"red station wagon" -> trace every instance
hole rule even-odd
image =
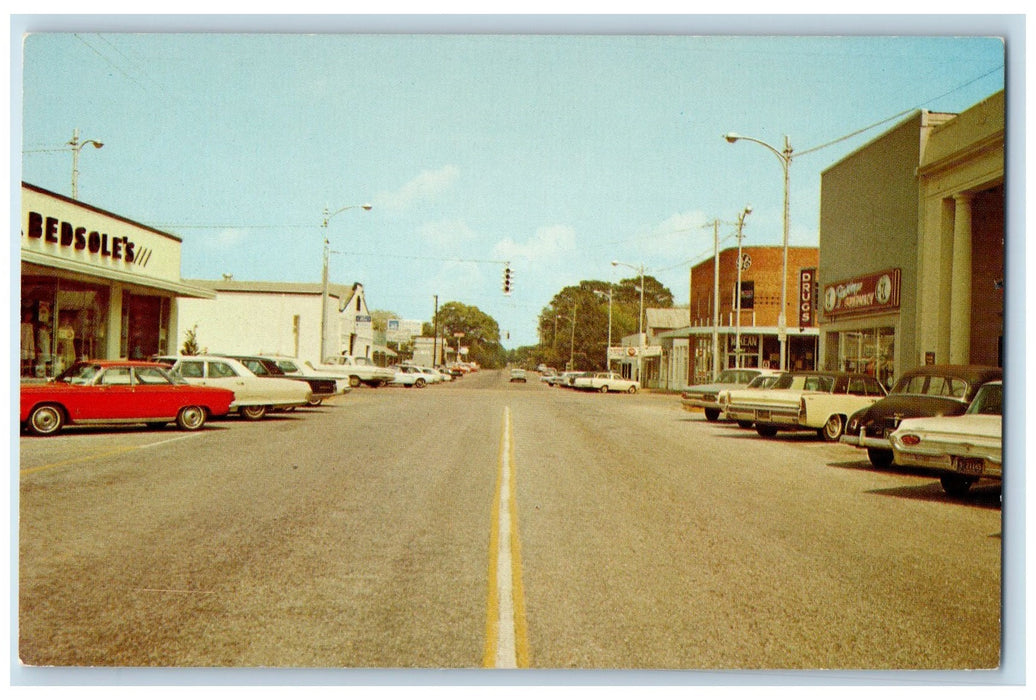
[[[201,429],[208,417],[226,415],[235,396],[231,390],[192,386],[171,374],[163,364],[139,361],[78,361],[54,379],[44,384],[25,384],[20,387],[20,420],[22,428],[35,435],[55,435],[66,425],[91,424],[145,424],[159,426],[175,421],[180,429],[190,431]]]

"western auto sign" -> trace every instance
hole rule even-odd
[[[823,305],[825,315],[830,317],[876,313],[898,309],[900,305],[901,269],[897,268],[869,275],[838,282],[824,286]]]
[[[814,291],[816,279],[816,268],[800,269],[799,296],[799,305],[798,309],[799,319],[799,328],[812,327],[815,321],[815,308]]]

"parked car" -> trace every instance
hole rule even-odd
[[[289,374],[283,370],[275,359],[259,355],[252,356],[244,355],[226,355],[239,361],[243,364],[258,377],[277,378],[285,378],[306,383],[310,386],[311,396],[307,405],[314,407],[319,406],[325,399],[334,397],[337,392],[337,383],[334,378],[328,377],[307,376],[302,374]]]
[[[190,386],[171,373],[162,364],[142,361],[99,361],[78,361],[46,384],[25,384],[20,387],[20,423],[24,430],[36,435],[47,436],[57,434],[66,425],[91,424],[128,424],[143,423],[156,427],[174,421],[180,429],[190,431],[201,429],[209,417],[227,415],[234,397],[233,392],[222,389]]]
[[[312,394],[308,384],[287,378],[267,377],[258,377],[240,362],[232,358],[212,355],[178,357],[172,369],[190,385],[209,386],[233,390],[235,398],[230,411],[235,411],[248,420],[258,420],[264,417],[270,410],[304,406],[310,401]]]
[[[418,368],[410,365],[400,365],[393,368],[394,373],[394,377],[390,384],[408,387],[423,388],[429,383],[428,376]]]
[[[572,381],[572,387],[579,390],[594,391],[605,393],[612,391],[634,394],[640,389],[640,383],[634,380],[626,379],[614,372],[597,372],[575,377]]]
[[[884,397],[887,393],[876,379],[866,374],[854,373],[813,371],[785,372],[770,389],[759,391],[739,390],[728,392],[725,412],[730,418],[740,421],[753,420],[758,435],[772,438],[779,431],[813,430],[826,441],[838,441],[844,430],[846,417]]]
[[[972,484],[981,478],[1002,479],[1002,412],[1003,390],[1002,381],[992,381],[981,386],[964,415],[904,419],[890,436],[895,462],[900,465],[934,468],[944,472],[939,479],[945,492],[954,496],[966,495]]]
[[[525,370],[520,368],[513,368],[510,372],[510,382],[518,382],[527,383],[527,375]]]
[[[395,373],[387,368],[378,366],[368,357],[342,355],[331,358],[325,363],[317,364],[308,361],[304,364],[314,370],[343,376],[348,378],[350,387],[355,388],[363,384],[375,388],[383,386],[393,381]]]
[[[692,411],[703,410],[707,420],[711,422],[719,420],[723,411],[718,399],[720,392],[747,388],[754,378],[767,374],[776,376],[780,372],[776,370],[750,368],[722,370],[716,378],[715,382],[704,384],[689,386],[681,393],[681,403],[684,410]]]
[[[887,397],[851,415],[841,442],[866,450],[871,463],[877,467],[889,467],[895,460],[889,437],[904,419],[911,418],[962,415],[981,386],[988,382],[1002,379],[1002,370],[996,367],[976,365],[926,365],[907,372],[899,379]]]
[[[284,356],[274,355],[264,355],[263,357],[273,360],[281,371],[290,377],[320,378],[335,381],[335,394],[348,394],[351,390],[348,379],[340,375],[320,372],[303,365],[296,359]]]
[[[762,374],[754,378],[743,390],[759,390],[771,388],[779,379],[785,373],[778,371],[771,374]],[[726,405],[729,401],[729,393],[738,389],[728,389],[717,392],[717,402],[720,406],[721,412],[725,410]],[[754,424],[754,420],[736,420],[738,426],[744,429],[752,428]],[[723,417],[729,420],[734,420],[724,414]]]

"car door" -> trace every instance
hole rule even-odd
[[[184,387],[175,385],[166,374],[157,368],[149,367],[138,367],[133,370],[135,400],[139,409],[146,417],[157,418],[174,418],[185,403],[184,396]]]
[[[137,418],[141,412],[133,387],[130,367],[106,367],[94,380],[92,400],[81,405],[78,420],[117,420]]]

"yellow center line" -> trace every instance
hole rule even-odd
[[[515,495],[513,432],[509,408],[505,408],[499,456],[498,476],[492,514],[486,635],[483,663],[484,668],[529,668],[529,651],[520,561],[520,543],[518,535]]]

